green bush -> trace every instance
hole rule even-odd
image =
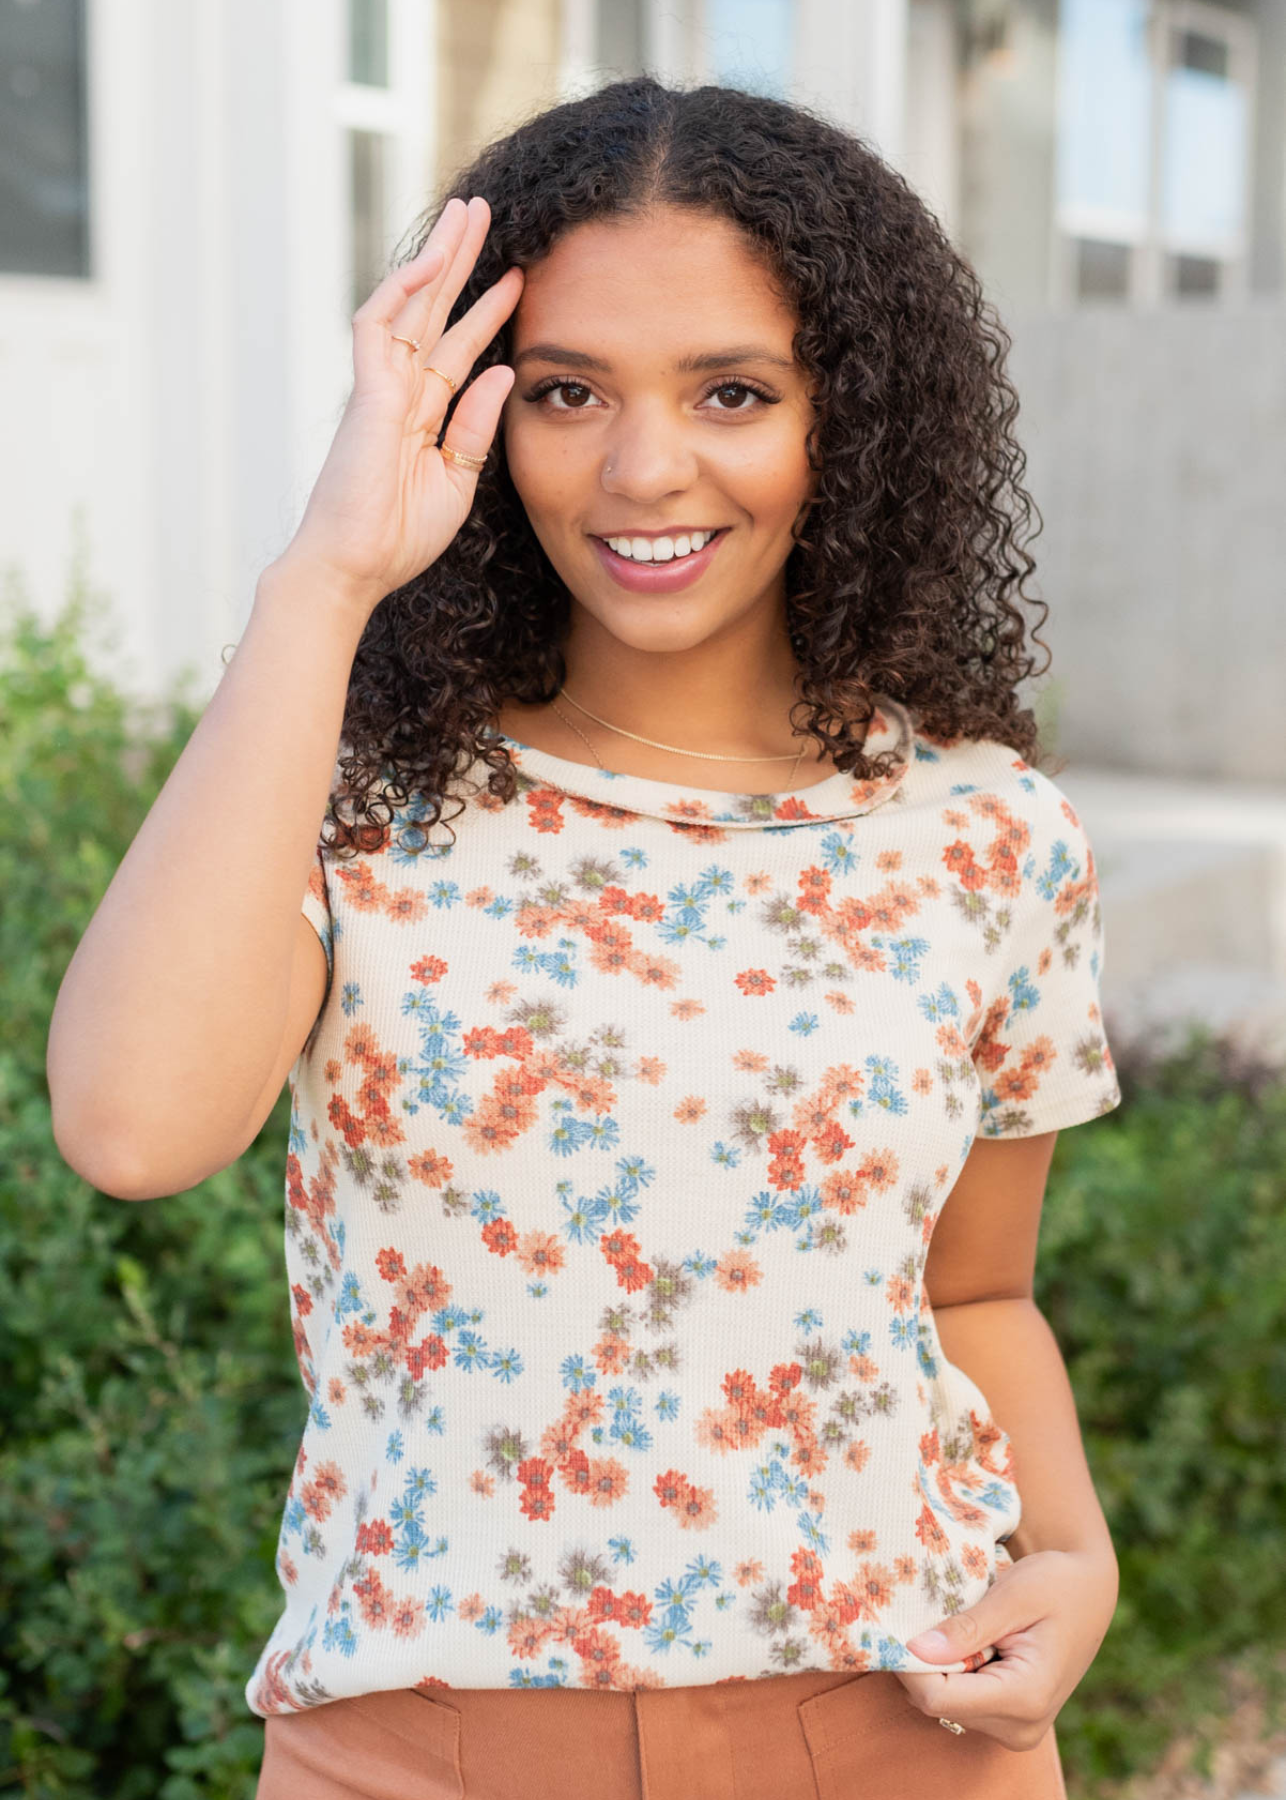
[[[0,965],[6,1030],[0,1043],[0,1442],[0,1786],[39,1800],[246,1799],[262,1758],[262,1723],[245,1709],[243,1686],[277,1615],[275,1534],[308,1404],[294,1365],[282,1252],[282,1195],[288,1096],[238,1163],[185,1195],[137,1205],[98,1195],[60,1160],[50,1132],[44,1053],[57,987],[85,926],[200,714],[185,698],[134,711],[90,664],[88,597],[77,587],[61,617],[44,626],[10,593],[0,631]],[[1286,1348],[1281,1329],[1286,1282],[1286,1085],[1228,1065],[1220,1046],[1201,1040],[1157,1067],[1122,1068],[1127,1103],[1112,1116],[1060,1138],[1045,1214],[1037,1294],[1067,1355],[1092,1466],[1122,1561],[1122,1603],[1098,1658],[1058,1721],[1072,1793],[1109,1795],[1125,1777],[1153,1766],[1178,1728],[1205,1714],[1217,1733],[1227,1670],[1246,1669],[1271,1693],[1286,1641],[1281,1571],[1286,1500]]]
[[[1068,1766],[1085,1778],[1118,1778],[1156,1763],[1169,1740],[1196,1725],[1207,1749],[1229,1704],[1229,1680],[1258,1691],[1280,1718],[1286,1623],[1286,1083],[1280,1074],[1252,1066],[1206,1032],[1192,1032],[1186,1045],[1161,1059],[1122,1058],[1123,1104],[1114,1115],[1060,1137],[1042,1226],[1036,1295],[1066,1358],[1094,1479],[1117,1548],[1122,1584],[1117,1613],[1098,1656],[1058,1721]]]
[[[132,710],[87,661],[88,595],[76,588],[61,618],[46,628],[20,607],[10,589],[0,639],[0,962],[5,1030],[0,1040],[0,1414],[0,1791],[84,1800],[247,1798],[262,1755],[263,1725],[244,1705],[243,1685],[278,1612],[274,1538],[307,1407],[294,1362],[282,1258],[282,1189],[289,1096],[239,1162],[190,1192],[155,1204],[130,1204],[98,1194],[61,1160],[51,1136],[45,1066],[49,1022],[59,983],[86,924],[200,714],[186,702]]]

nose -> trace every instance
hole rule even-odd
[[[697,474],[697,458],[680,421],[662,404],[640,406],[620,416],[604,445],[601,479],[604,491],[648,505],[691,488]]]

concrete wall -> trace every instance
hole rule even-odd
[[[1050,674],[1061,683],[1059,749],[1081,761],[1156,774],[1286,782],[1286,505],[1286,305],[1267,302],[1236,309],[1184,307],[1141,318],[1106,308],[1006,320],[1015,340],[1009,366],[1021,399],[1018,431],[1029,457],[1026,483],[1046,521],[1031,548],[1039,567],[1032,584],[1052,607],[1045,635],[1055,657]]]

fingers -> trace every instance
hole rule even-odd
[[[462,387],[479,355],[492,340],[520,297],[523,284],[523,272],[515,266],[483,293],[456,324],[437,341],[430,353],[421,352],[421,365],[439,370],[454,382],[457,390]],[[430,375],[411,426],[412,430],[429,430],[440,426],[452,397],[447,384]]]
[[[358,388],[378,370],[387,367],[391,356],[409,356],[417,353],[393,340],[393,331],[406,338],[420,339],[420,332],[407,326],[413,312],[408,302],[427,289],[430,293],[452,266],[469,222],[468,208],[455,197],[447,203],[423,247],[411,262],[392,270],[357,311],[352,319],[354,371]]]
[[[354,315],[354,325],[359,322],[377,327],[402,329],[394,324],[411,294],[419,290],[425,280],[434,278],[451,265],[468,224],[468,209],[462,201],[454,198],[448,201],[417,256],[410,262],[391,271]]]
[[[490,209],[484,197],[476,196],[470,199],[463,215],[459,235],[450,240],[452,247],[450,260],[434,284],[413,296],[400,316],[409,321],[412,328],[406,332],[428,346],[433,345],[442,332],[450,312],[471,274],[490,225]],[[407,330],[403,324],[392,327],[400,332]]]
[[[442,446],[470,457],[485,457],[493,442],[503,406],[515,380],[514,371],[506,365],[493,365],[477,377],[463,394],[453,415]],[[471,496],[478,471],[444,457],[443,462],[449,478]]]

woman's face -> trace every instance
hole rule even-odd
[[[537,537],[571,596],[617,639],[649,652],[684,650],[733,630],[755,611],[784,616],[784,564],[793,543],[791,528],[812,490],[805,445],[812,414],[805,371],[792,359],[795,313],[778,297],[762,263],[735,226],[720,215],[662,207],[651,214],[575,226],[528,272],[513,323],[514,384],[501,418],[509,470]],[[694,555],[690,534],[718,534]]]

